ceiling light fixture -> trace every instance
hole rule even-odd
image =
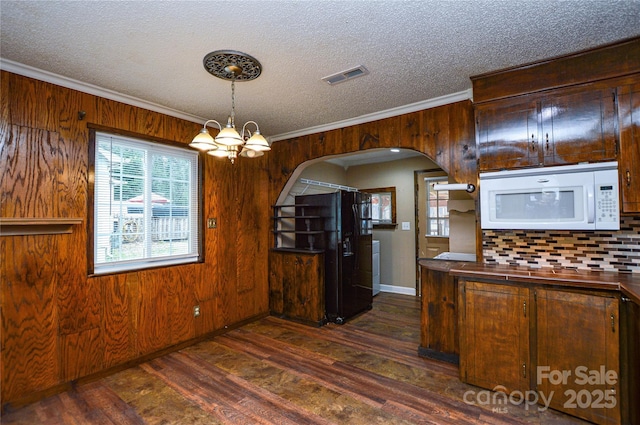
[[[189,146],[196,149],[204,151],[213,156],[223,158],[228,158],[233,165],[238,155],[250,158],[254,158],[264,155],[264,152],[271,149],[267,140],[261,135],[258,124],[254,121],[249,121],[244,124],[240,134],[235,128],[235,81],[250,81],[260,76],[262,68],[260,63],[250,55],[240,52],[228,50],[218,50],[207,54],[203,60],[204,67],[211,74],[222,79],[231,81],[231,113],[224,128],[218,121],[211,119],[206,121],[198,134],[194,138]],[[218,126],[219,132],[214,139],[210,134],[207,127],[211,122]],[[250,123],[255,126],[255,130],[252,134],[247,127]]]

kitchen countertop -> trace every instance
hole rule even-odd
[[[467,253],[449,252],[443,252],[432,258],[435,260],[463,261],[476,262],[476,255]]]
[[[566,269],[533,268],[518,266],[497,265],[472,262],[433,260],[421,260],[419,264],[425,267],[448,272],[457,277],[478,278],[490,279],[496,281],[508,281],[572,287],[590,289],[618,291],[640,305],[640,274]]]
[[[446,260],[428,259],[423,259],[418,262],[419,266],[425,267],[429,269],[444,272],[450,272],[451,269],[459,268],[462,262]]]

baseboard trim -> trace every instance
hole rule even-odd
[[[57,384],[49,388],[39,391],[7,401],[3,400],[0,406],[0,417],[5,413],[10,412],[16,409],[43,399],[72,389],[79,385],[93,382],[121,371],[141,364],[170,353],[178,351],[201,342],[226,333],[230,331],[269,316],[269,312],[264,312],[259,314],[202,335],[142,356],[125,361],[125,362],[73,380]]]
[[[459,365],[459,354],[441,352],[431,349],[420,346],[418,348],[418,355],[421,357],[433,359],[438,360],[457,365]]]
[[[380,287],[380,291],[382,292],[386,292],[406,295],[410,295],[415,296],[416,294],[416,289],[414,288],[405,287],[392,285],[381,284]]]

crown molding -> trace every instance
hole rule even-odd
[[[466,90],[398,107],[372,113],[348,119],[281,134],[269,137],[272,142],[299,137],[311,134],[323,132],[374,121],[415,112],[465,100],[473,100],[472,93],[472,88]]]
[[[6,59],[0,57],[0,69],[20,75],[86,93],[135,106],[196,123],[203,123],[207,118],[200,117],[160,105],[155,103],[66,77]],[[472,88],[463,91],[394,108],[335,122],[275,135],[267,138],[272,142],[328,131],[419,111],[465,100],[472,99]]]
[[[0,69],[20,75],[82,92],[101,97],[138,107],[200,124],[207,119],[200,117],[170,108],[138,98],[66,77],[26,65],[2,58],[0,58]]]

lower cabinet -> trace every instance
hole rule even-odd
[[[461,280],[459,289],[460,371],[462,381],[488,389],[509,394],[518,391],[535,399],[540,404],[598,424],[621,424],[620,391],[620,339],[619,298],[613,295],[545,288]]]
[[[460,298],[460,369],[461,379],[465,382],[485,388],[508,393],[515,391],[525,391],[529,389],[530,359],[528,306],[529,298],[529,289],[519,287],[469,281],[464,283],[459,290]]]
[[[620,351],[619,302],[617,298],[551,290],[536,289],[536,318],[537,365],[536,390],[550,398],[550,407],[599,424],[620,424]]]
[[[450,275],[446,269],[435,269],[431,267],[421,267],[420,279],[421,283],[421,341],[418,352],[421,356],[457,364],[459,360],[459,341],[457,317],[457,283],[454,277]],[[441,260],[428,260],[443,264]],[[445,266],[449,266],[450,262],[444,262]]]
[[[623,343],[621,345],[621,373],[624,378],[621,383],[621,401],[623,420],[622,422],[626,424],[640,424],[640,405],[637,401],[640,390],[640,304],[626,297],[622,297],[621,312],[621,335]]]
[[[321,326],[325,321],[324,270],[324,253],[284,252],[275,250],[270,252],[270,309],[272,314],[311,325]]]

